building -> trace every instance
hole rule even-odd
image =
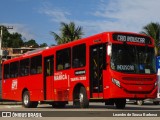
[[[37,48],[23,47],[19,48],[3,48],[2,56],[1,62],[1,64],[3,60],[14,58],[20,56],[25,53],[29,51],[31,51],[37,49]]]

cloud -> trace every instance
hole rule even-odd
[[[64,22],[68,23],[69,21],[70,20],[66,17],[72,14],[70,14],[70,13],[66,11],[59,8],[57,8],[53,6],[48,2],[43,2],[41,8],[39,9],[39,13],[44,14],[52,18],[50,19],[54,22]]]
[[[142,28],[145,25],[152,21],[154,22],[158,22],[160,19],[159,13],[159,9],[160,1],[158,0],[150,1],[152,0],[114,0],[110,0],[106,2],[102,1],[101,2],[99,5],[97,10],[93,14],[95,17],[103,19],[103,21],[99,21],[98,23],[101,30],[115,30],[132,31],[139,32]]]
[[[159,9],[160,1],[158,0],[151,1],[151,0],[107,0],[101,0],[99,4],[97,5],[97,9],[91,13],[92,17],[95,17],[94,20],[89,19],[87,20],[82,21],[76,20],[75,22],[80,25],[83,26],[86,34],[86,36],[98,33],[105,31],[121,31],[138,32],[142,31],[143,26],[144,26],[151,22],[159,22],[160,18],[159,13]]]
[[[63,8],[57,8],[55,7],[51,4],[47,2],[44,2],[39,12],[46,15],[50,17],[52,21],[57,23],[64,22],[69,23],[67,22],[74,21],[78,26],[82,26],[85,34],[85,36],[87,36],[105,31],[121,31],[136,32],[140,32],[144,26],[151,22],[159,22],[160,18],[159,14],[159,10],[160,0],[153,0],[155,1],[149,0],[100,0],[98,5],[94,5],[94,9],[89,9],[93,11],[86,11],[82,7],[81,14],[78,15],[85,16],[85,12],[89,13],[86,19],[79,20],[78,18],[74,18],[74,16],[73,12],[69,12]]]
[[[26,25],[22,24],[18,24],[6,23],[1,23],[1,25],[8,26],[12,26],[13,28],[14,29],[9,29],[7,30],[11,33],[13,33],[17,32],[21,34],[23,38],[25,38],[27,40],[34,39],[35,37],[35,35],[29,31],[32,31],[29,29],[28,28]]]

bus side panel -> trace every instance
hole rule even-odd
[[[28,89],[30,93],[30,97],[31,101],[39,101],[43,100],[44,97],[43,92],[43,75],[41,74],[35,74],[37,75],[32,75],[30,76],[30,80],[28,80],[27,87],[26,88]]]
[[[110,81],[111,77],[108,71],[107,70],[110,70],[108,69],[106,70],[103,70],[103,78],[104,92],[103,93],[104,99],[108,99],[111,93],[111,89],[110,91],[111,87],[111,79]]]
[[[17,100],[23,101],[22,100],[23,90],[28,89],[27,86],[30,79],[30,76],[25,76],[23,77],[19,77],[18,80],[18,85],[17,96]]]
[[[4,79],[6,80],[2,80],[2,97],[3,99],[12,100],[13,94],[12,96],[11,87],[12,82],[11,79]]]
[[[69,88],[70,84],[69,79],[70,78],[69,71],[60,71],[62,72],[58,72],[54,73],[54,96],[55,94],[54,99],[56,101],[68,101],[69,97],[69,91],[70,93]]]

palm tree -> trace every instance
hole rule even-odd
[[[147,35],[153,38],[155,42],[155,51],[157,56],[159,51],[160,36],[160,24],[158,23],[150,22],[152,23],[150,23],[143,27],[143,31],[139,33],[141,33]]]
[[[60,34],[61,35],[56,34],[58,33],[52,32],[51,33],[54,37],[57,42],[57,44],[59,44],[68,43],[68,42],[76,40],[81,38],[83,34],[82,29],[82,27],[78,26],[77,29],[74,22],[70,22],[69,24],[62,22],[61,21]]]

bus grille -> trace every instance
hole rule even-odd
[[[121,79],[126,80],[139,81],[152,81],[154,79],[152,78],[142,78],[130,77],[124,77]]]

